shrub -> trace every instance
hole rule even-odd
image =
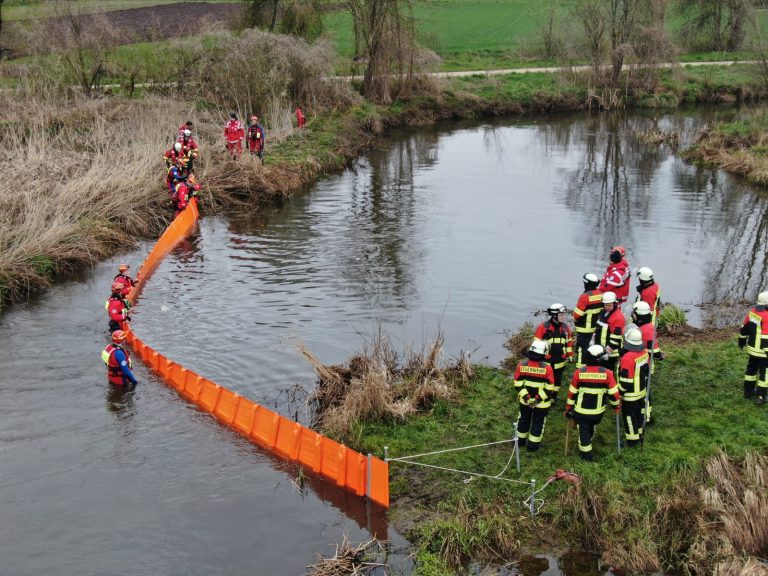
[[[658,319],[658,328],[670,332],[683,327],[687,325],[686,313],[683,309],[671,304],[668,304],[663,307]]]

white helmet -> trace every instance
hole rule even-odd
[[[550,316],[555,316],[560,313],[566,313],[566,307],[561,303],[553,303],[548,307],[547,312]]]
[[[187,129],[186,128],[183,132],[183,135],[188,138],[189,137],[191,136],[191,130]]]
[[[535,339],[530,346],[529,351],[530,352],[544,356],[548,353],[549,349],[549,343],[543,340]]]
[[[182,145],[180,142],[176,142],[174,145],[174,149],[176,152],[180,152],[182,149]]]
[[[591,359],[597,360],[605,354],[605,350],[602,345],[594,344],[587,348],[587,354],[593,358]]]
[[[757,299],[757,305],[768,305],[768,291],[764,291],[764,292],[759,293]]]
[[[585,273],[583,276],[583,282],[586,283],[593,283],[597,284],[600,281],[597,275],[593,273]]]
[[[615,293],[611,291],[608,291],[602,294],[602,303],[605,304],[615,304],[617,301],[617,297]]]
[[[643,344],[641,331],[635,327],[631,327],[625,333],[623,342],[623,346],[626,350],[635,351],[640,351],[645,348]]]
[[[648,267],[640,267],[637,271],[637,275],[640,281],[649,281],[653,280],[653,270]]]
[[[650,306],[647,302],[643,301],[638,301],[633,304],[633,309],[635,313],[639,316],[649,315],[651,314],[651,310]]]

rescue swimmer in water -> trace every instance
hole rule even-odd
[[[102,359],[107,369],[107,377],[108,381],[111,385],[125,387],[132,387],[138,384],[137,380],[132,372],[132,365],[129,352],[122,347],[127,338],[126,332],[122,330],[117,330],[112,333],[111,341],[102,352]]]

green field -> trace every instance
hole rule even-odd
[[[177,3],[183,1],[210,3],[239,3],[241,0],[76,0],[76,4],[80,13],[96,13]],[[57,3],[50,0],[6,0],[3,6],[3,19],[7,21],[54,17],[60,13],[61,7],[57,7]]]

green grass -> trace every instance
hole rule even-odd
[[[570,454],[565,456],[566,421],[562,416],[564,397],[549,414],[541,451],[531,455],[523,450],[519,475],[512,465],[504,477],[525,481],[536,478],[540,486],[558,467],[574,471],[583,477],[585,489],[608,490],[614,502],[620,502],[634,518],[652,517],[658,497],[677,482],[678,475],[698,471],[705,459],[723,449],[736,458],[749,450],[768,451],[768,411],[742,399],[741,385],[746,356],[737,349],[735,338],[724,342],[666,347],[667,360],[658,363],[652,382],[656,423],[649,428],[644,448],[627,449],[617,456],[614,413],[607,411],[593,441],[596,463],[584,463],[578,458],[575,431],[570,431]],[[513,422],[519,414],[510,379],[503,372],[487,367],[478,367],[476,377],[455,404],[439,403],[430,414],[395,423],[370,422],[359,426],[357,449],[381,455],[385,445],[393,457],[511,438]],[[530,490],[527,486],[480,478],[464,484],[465,475],[418,468],[399,463],[391,463],[394,519],[427,515],[430,519],[417,530],[422,537],[462,502],[471,507],[491,502],[505,502],[508,515],[525,516],[523,502]],[[430,457],[423,462],[492,475],[500,473],[511,455],[509,444]],[[545,501],[541,518],[556,525],[567,512],[558,509],[569,485],[557,481],[541,494]],[[634,537],[641,541],[654,537],[640,525]],[[556,531],[563,538],[574,536],[563,524]],[[422,546],[424,553],[434,554],[434,548]],[[609,525],[601,528],[608,533],[615,528]],[[520,536],[525,538],[525,527],[520,527]]]
[[[240,0],[77,0],[71,4],[76,4],[80,13],[96,13],[178,3],[184,1],[207,3],[239,3]],[[57,12],[56,2],[49,0],[6,0],[3,7],[3,20],[11,21],[55,17],[59,15],[60,7]]]

